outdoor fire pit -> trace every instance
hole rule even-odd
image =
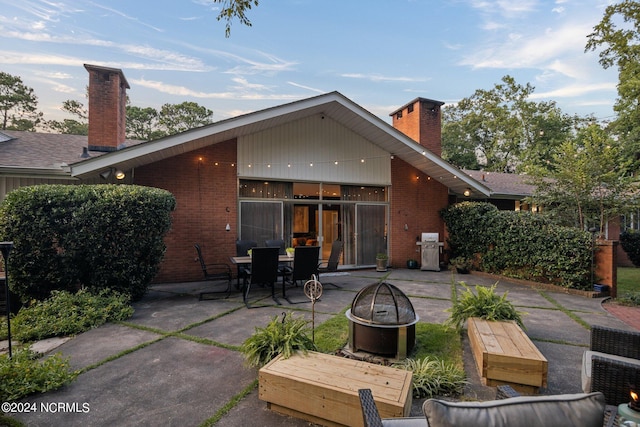
[[[398,359],[406,358],[415,345],[415,325],[419,319],[408,297],[399,289],[395,286],[385,282],[381,282],[366,287],[360,290],[353,301],[350,309],[346,311],[346,316],[349,320],[349,346],[353,352],[362,351],[383,356],[393,356]]]

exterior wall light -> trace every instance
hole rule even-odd
[[[465,189],[463,193],[465,197],[469,197],[471,193],[469,189]]]

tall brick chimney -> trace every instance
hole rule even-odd
[[[423,98],[417,98],[390,114],[392,117],[392,123],[394,127],[437,155],[441,157],[441,107],[444,102]]]
[[[130,87],[122,71],[118,69],[84,64],[85,69],[89,72],[88,142],[89,150],[96,151],[115,151],[124,143],[126,132],[126,90]]]

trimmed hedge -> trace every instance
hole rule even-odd
[[[44,300],[55,290],[76,291],[84,287],[98,290],[108,288],[130,295],[133,300],[141,298],[155,275],[166,248],[162,239],[171,226],[171,212],[175,207],[175,198],[167,191],[148,187],[121,185],[38,185],[20,188],[9,193],[0,206],[0,239],[14,241],[14,246],[9,259],[10,287],[25,302],[31,299]]]
[[[620,234],[620,243],[622,248],[626,253],[628,257],[635,267],[640,266],[640,233],[636,230],[626,230]]]
[[[477,259],[479,268],[483,271],[515,278],[545,282],[576,289],[591,289],[592,241],[590,233],[573,228],[557,226],[540,214],[533,214],[529,212],[501,211],[489,203],[463,202],[446,208],[440,212],[449,232],[448,242],[452,251],[452,256],[463,256]]]

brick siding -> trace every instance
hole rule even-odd
[[[141,167],[135,169],[134,184],[161,188],[171,192],[176,197],[177,205],[173,215],[172,229],[165,238],[167,250],[159,272],[153,282],[157,283],[201,280],[202,275],[199,264],[195,262],[196,254],[193,244],[200,243],[204,257],[207,263],[230,263],[229,256],[235,253],[235,243],[237,236],[237,180],[236,155],[236,140],[217,144]],[[225,231],[226,223],[230,223],[231,231]]]

